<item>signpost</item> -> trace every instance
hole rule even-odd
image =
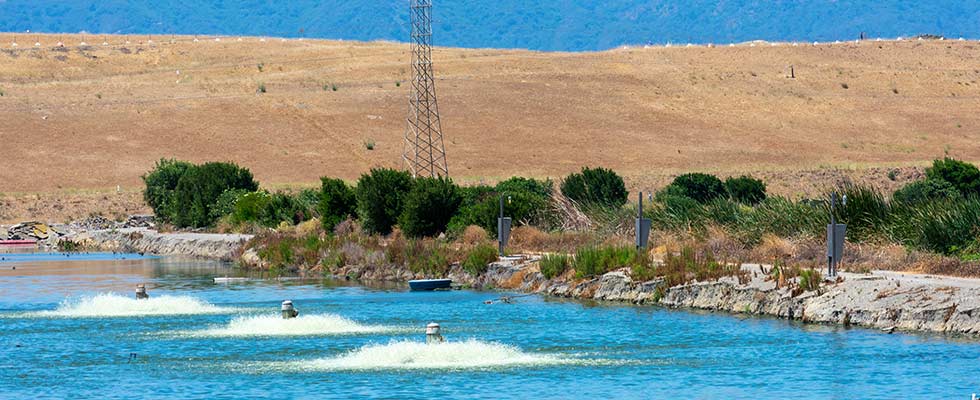
[[[828,277],[835,277],[837,274],[837,270],[843,255],[845,237],[846,235],[846,224],[837,224],[835,212],[837,197],[837,193],[832,193],[830,201],[830,218],[831,222],[827,227],[827,246],[828,268]],[[846,206],[847,198],[845,194],[842,199],[842,205]]]
[[[497,229],[498,235],[498,249],[500,258],[505,256],[504,250],[509,239],[511,229],[512,219],[509,217],[504,218],[504,197],[502,194],[499,199],[499,213]],[[510,202],[510,198],[508,195],[508,202]]]
[[[635,223],[636,245],[637,249],[647,248],[652,221],[649,219],[643,217],[643,194],[641,191],[639,194],[637,219],[635,219]]]

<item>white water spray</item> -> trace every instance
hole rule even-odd
[[[45,317],[78,317],[82,318],[103,317],[123,317],[146,316],[204,314],[212,314],[233,313],[240,309],[216,306],[196,298],[185,296],[176,296],[164,295],[142,300],[137,300],[130,296],[123,296],[113,293],[104,293],[93,296],[74,299],[66,299],[54,310],[36,312],[30,315]]]
[[[281,336],[343,335],[392,332],[397,331],[394,327],[375,325],[364,325],[338,315],[326,314],[319,315],[302,315],[296,318],[284,319],[279,315],[235,317],[227,326],[220,326],[198,331],[186,331],[181,333],[192,336],[213,337]]]
[[[288,367],[307,371],[399,369],[480,369],[485,368],[554,365],[579,363],[584,360],[565,358],[552,355],[525,353],[516,347],[504,344],[471,339],[466,341],[432,344],[410,341],[401,341],[380,345],[368,345],[339,356],[338,357],[288,363]]]

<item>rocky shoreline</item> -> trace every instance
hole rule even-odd
[[[749,280],[741,282],[735,277],[668,287],[663,280],[633,281],[629,269],[621,269],[588,279],[576,279],[571,272],[549,280],[539,271],[537,256],[507,258],[489,265],[486,272],[475,276],[454,264],[448,275],[455,283],[478,288],[511,290],[559,297],[709,310],[745,314],[764,315],[810,322],[879,329],[889,332],[897,330],[972,335],[980,335],[980,279],[956,278],[878,271],[865,274],[843,273],[838,281],[824,283],[818,290],[799,293],[793,280],[780,288],[758,265],[744,265]],[[192,233],[161,233],[146,227],[114,228],[108,229],[83,229],[70,233],[61,228],[52,228],[50,235],[59,241],[65,240],[85,249],[186,256],[239,262],[246,266],[256,267],[261,264],[255,249],[243,249],[252,235]],[[374,266],[349,265],[329,269],[330,274],[349,279],[371,281],[403,282],[426,277],[399,265]],[[35,224],[29,229],[11,229],[10,232],[38,232]]]
[[[536,258],[508,258],[490,265],[486,273],[475,277],[454,265],[448,277],[457,283],[472,287],[502,289],[560,297],[709,310],[741,314],[764,315],[813,323],[822,323],[878,329],[888,332],[907,331],[970,335],[980,335],[980,280],[877,271],[866,274],[842,273],[840,281],[823,283],[819,290],[795,294],[790,287],[777,287],[777,283],[766,278],[757,265],[745,265],[751,279],[743,284],[733,277],[666,288],[662,280],[640,282],[632,280],[628,269],[617,270],[592,279],[576,279],[569,274],[551,279],[545,278],[539,271]],[[381,281],[404,281],[423,277],[404,268],[389,267],[344,266],[330,271],[336,275],[355,279]]]

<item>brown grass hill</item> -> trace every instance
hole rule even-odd
[[[813,45],[755,43],[730,46],[624,48],[602,52],[550,53],[514,50],[438,48],[433,52],[451,176],[461,182],[491,181],[514,175],[556,178],[585,165],[601,165],[621,172],[632,189],[660,185],[672,174],[696,170],[722,174],[753,172],[759,175],[785,173],[787,182],[775,188],[790,193],[816,169],[920,166],[947,153],[966,160],[980,160],[980,45],[975,41],[871,41]],[[409,46],[395,43],[243,38],[163,38],[150,44],[145,36],[115,36],[81,45],[82,35],[42,36],[40,48],[25,42],[14,48],[4,39],[0,61],[0,192],[31,193],[75,189],[139,188],[141,175],[163,156],[195,161],[228,160],[248,167],[266,185],[314,184],[321,175],[353,179],[374,166],[400,167],[410,74]]]

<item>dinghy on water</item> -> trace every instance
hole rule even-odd
[[[451,289],[452,279],[424,279],[422,280],[409,280],[410,291],[431,291],[441,289]]]

